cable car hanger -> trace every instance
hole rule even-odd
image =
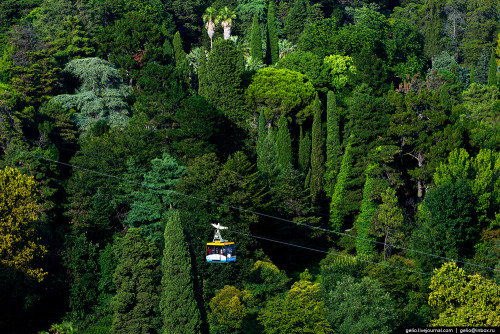
[[[220,232],[221,229],[227,230],[227,227],[223,226],[219,224],[211,224],[215,229],[213,241],[206,244],[206,261],[213,263],[219,263],[236,262],[236,252],[235,243],[227,240],[223,239]]]

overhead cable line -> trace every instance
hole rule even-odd
[[[375,262],[358,257],[354,257],[340,253],[336,253],[306,246],[299,245],[270,238],[248,233],[238,231],[230,229],[227,229],[227,231],[247,236],[253,238],[264,240],[285,245],[322,253],[350,259],[355,261],[359,261],[382,266],[394,269],[397,269],[409,272],[447,280],[476,286],[490,289],[500,291],[500,289],[490,286],[468,282],[448,277],[427,273],[405,268],[403,268],[379,262]]]
[[[108,177],[127,182],[153,189],[169,191],[174,194],[185,197],[213,204],[219,206],[223,206],[240,211],[257,215],[275,220],[291,223],[325,232],[331,233],[382,245],[386,245],[385,243],[356,236],[341,232],[335,231],[320,227],[304,223],[296,222],[292,220],[250,210],[231,205],[226,204],[178,192],[174,190],[160,188],[144,183],[109,174],[92,170],[87,168],[81,167],[68,163],[61,162],[51,159],[43,157],[27,152],[10,148],[0,145],[0,147],[30,156],[49,161],[99,175]],[[390,245],[395,248],[425,255],[450,261],[466,264],[477,267],[500,272],[500,269],[497,269],[468,262],[445,257],[394,245]]]

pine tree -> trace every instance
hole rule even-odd
[[[183,46],[183,42],[179,32],[178,30],[175,34],[172,42],[174,51],[174,56],[177,67],[178,66],[184,62],[187,58],[187,56],[184,50]]]
[[[470,84],[476,83],[475,73],[474,66],[475,65],[471,65],[470,70]]]
[[[297,43],[301,35],[303,30],[305,29],[309,14],[309,7],[310,5],[308,0],[295,0],[294,4],[288,15],[286,19],[285,25],[285,29],[286,35],[288,40],[295,44]]]
[[[257,15],[254,15],[253,20],[251,34],[250,50],[251,56],[255,63],[256,62],[261,62],[263,58],[261,36],[260,25],[257,18]]]
[[[311,149],[311,140],[310,136],[308,132],[307,131],[304,137],[303,132],[302,125],[300,128],[299,148],[298,157],[298,163],[299,171],[305,174],[308,173],[310,167]]]
[[[357,255],[366,256],[372,255],[374,252],[374,243],[369,241],[375,239],[369,236],[373,217],[376,211],[377,207],[372,198],[373,186],[373,178],[369,176],[369,171],[374,167],[369,165],[366,175],[366,179],[363,191],[363,201],[362,201],[360,213],[357,218],[355,224],[357,227],[358,235],[359,239],[356,239],[356,249]]]
[[[327,128],[326,151],[326,159],[325,188],[328,196],[331,196],[337,170],[338,159],[340,154],[340,135],[338,115],[335,94],[330,90],[327,95]]]
[[[194,292],[194,287],[189,246],[185,239],[183,229],[178,211],[174,211],[167,221],[164,234],[165,242],[165,247],[163,252],[162,271],[162,292],[160,301],[160,305],[163,321],[163,333],[167,334],[171,333],[186,334],[200,333],[201,318]]]
[[[267,43],[266,54],[267,64],[271,65],[277,63],[279,59],[279,42],[277,30],[276,17],[276,6],[274,0],[270,0],[269,3],[267,17]]]
[[[314,116],[312,130],[312,138],[311,161],[311,168],[310,191],[314,202],[317,201],[322,190],[324,173],[324,159],[323,142],[321,118],[321,104],[317,92],[313,108],[314,110]]]
[[[496,77],[497,67],[495,55],[495,51],[493,49],[491,55],[491,56],[489,64],[488,79],[488,85],[491,86],[497,86],[497,75]]]
[[[292,160],[292,153],[291,140],[290,133],[288,127],[288,122],[286,116],[281,115],[279,120],[278,127],[279,127],[277,135],[277,139],[278,161],[278,165],[281,171],[285,171],[288,167],[292,165],[293,161]]]
[[[349,140],[344,153],[335,186],[331,201],[330,208],[330,224],[333,230],[339,230],[343,223],[343,218],[341,212],[346,190],[346,186],[349,179],[349,175],[352,161],[350,160],[352,159],[350,151],[351,147],[351,140]]]
[[[146,240],[143,236],[141,228],[130,228],[125,236],[116,243],[114,250],[119,263],[113,275],[113,281],[116,287],[117,294],[111,300],[110,307],[114,314],[113,317],[112,332],[117,334],[142,333],[149,333],[153,332],[153,323],[155,316],[155,309],[158,303],[158,298],[156,293],[157,279],[155,274],[158,262],[155,258],[157,250],[153,243]]]

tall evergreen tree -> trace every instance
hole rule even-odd
[[[317,92],[313,108],[314,116],[312,130],[312,138],[311,161],[311,167],[310,190],[313,200],[313,201],[317,201],[322,191],[324,172],[324,159],[323,140],[321,118],[321,103]]]
[[[201,326],[201,318],[194,292],[194,287],[189,246],[185,239],[183,229],[178,211],[174,211],[167,221],[164,234],[165,242],[165,247],[163,252],[162,269],[162,292],[160,300],[160,305],[163,321],[163,333],[168,334],[172,333],[185,334],[199,333]]]
[[[348,141],[342,160],[339,172],[337,178],[331,201],[330,206],[330,223],[331,227],[335,230],[339,230],[343,224],[342,208],[346,190],[347,183],[349,179],[352,160],[350,149],[351,149],[351,140]]]
[[[476,83],[475,73],[474,66],[475,65],[471,65],[470,70],[470,84]]]
[[[325,188],[328,196],[331,196],[332,193],[338,166],[338,161],[340,153],[340,134],[338,114],[335,95],[332,91],[328,91],[327,98],[327,128],[326,151],[326,159]]]
[[[497,74],[496,76],[497,70],[497,66],[496,61],[495,52],[496,51],[492,50],[491,56],[489,64],[488,79],[488,85],[491,86],[497,86]]]
[[[278,161],[278,154],[276,145],[275,140],[274,132],[272,128],[269,129],[263,140],[262,144],[257,150],[257,167],[264,177],[270,181],[274,178],[279,174]]]
[[[305,174],[307,173],[310,167],[311,149],[311,140],[310,136],[308,132],[307,131],[304,137],[303,133],[303,129],[301,125],[300,130],[299,146],[298,159],[298,163],[299,171]]]
[[[295,44],[297,43],[301,35],[307,24],[310,8],[309,0],[295,0],[294,4],[288,15],[286,19],[285,25],[285,29],[286,35],[288,40]]]
[[[489,58],[486,49],[483,49],[483,51],[477,62],[477,68],[475,72],[475,77],[477,85],[478,84],[486,84],[488,83],[489,63]]]
[[[116,287],[117,294],[112,298],[110,307],[114,314],[113,317],[112,332],[117,334],[142,333],[152,333],[155,314],[155,309],[158,303],[158,299],[156,291],[157,282],[156,273],[158,262],[155,258],[157,250],[153,243],[144,239],[141,228],[130,228],[125,236],[116,243],[114,250],[119,263],[113,276],[113,281]]]
[[[369,241],[374,239],[370,234],[372,219],[376,211],[377,207],[373,200],[373,177],[369,176],[369,171],[374,167],[369,165],[366,175],[366,179],[363,191],[363,198],[360,213],[357,218],[355,224],[357,227],[359,239],[356,239],[356,249],[357,255],[368,256],[374,254],[374,243]]]
[[[207,58],[206,53],[204,47],[201,47],[198,71],[198,94],[206,98],[208,97],[208,79]]]
[[[257,15],[254,15],[253,20],[251,33],[250,52],[252,59],[256,62],[261,62],[263,58],[262,45],[261,36],[260,25],[258,21]]]
[[[271,65],[277,63],[279,59],[279,42],[277,30],[276,15],[276,5],[274,0],[270,0],[269,3],[267,17],[267,43],[266,54],[267,64]]]
[[[212,52],[209,54],[207,70],[209,85],[207,95],[207,99],[214,104],[215,107],[223,112],[232,121],[238,124],[243,124],[248,115],[245,114],[247,110],[245,105],[241,77],[244,70],[238,64],[241,51],[237,49],[231,40],[220,40],[214,43]]]
[[[174,51],[174,56],[177,67],[178,66],[185,61],[187,56],[184,50],[183,46],[183,42],[179,32],[178,30],[175,34],[173,39],[172,44]]]
[[[278,161],[278,165],[281,171],[286,170],[290,166],[291,166],[293,162],[292,157],[292,152],[290,132],[289,131],[287,117],[281,114],[278,125],[279,128],[277,134],[277,139]]]

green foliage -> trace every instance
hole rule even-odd
[[[173,197],[173,191],[178,183],[180,178],[184,175],[187,168],[178,164],[175,159],[164,152],[162,158],[156,158],[151,161],[151,171],[144,173],[140,182],[146,184],[149,189],[146,192],[143,188],[133,192],[132,195],[135,201],[131,203],[131,209],[125,222],[131,226],[136,227],[142,227],[143,233],[154,240],[160,239],[159,235],[163,232],[163,225],[170,214],[169,209],[178,202]],[[129,174],[135,175],[140,171],[133,160],[128,160]]]
[[[431,253],[440,256],[453,259],[462,258],[465,254],[464,248],[471,247],[478,238],[478,228],[475,220],[476,214],[474,208],[474,196],[470,186],[466,180],[458,180],[457,182],[444,184],[430,191],[426,196],[423,205],[420,209],[420,226],[417,230],[413,239],[411,248],[422,252]],[[422,270],[429,270],[441,264],[443,260],[414,252],[412,256]]]
[[[312,24],[307,26],[304,31],[301,38],[298,42],[299,48],[303,51],[309,51],[323,58],[329,55],[333,54],[335,47],[336,49],[338,35],[339,23],[337,19],[333,18],[329,18]]]
[[[434,275],[431,280],[429,299],[429,305],[439,314],[437,319],[431,321],[431,326],[459,326],[463,327],[500,326],[500,321],[498,315],[500,311],[500,299],[499,286],[492,281],[484,278],[479,274],[471,275],[467,275],[463,269],[457,267],[457,263],[449,262],[434,270]]]
[[[345,195],[347,184],[349,180],[352,161],[351,150],[351,140],[349,140],[345,149],[342,159],[339,172],[336,178],[335,188],[334,188],[330,205],[330,219],[329,217],[330,226],[335,230],[340,230],[343,224],[343,220],[342,209],[345,204]]]
[[[231,332],[236,332],[242,329],[244,320],[247,314],[247,307],[241,302],[247,297],[248,291],[241,291],[233,286],[226,285],[224,288],[217,292],[210,302],[210,309],[209,318],[211,333],[221,334]]]
[[[459,149],[451,152],[446,163],[440,164],[433,176],[436,187],[451,182],[456,182],[460,180],[467,180],[475,197],[474,203],[478,221],[481,226],[485,227],[489,224],[492,228],[495,220],[495,213],[500,210],[500,202],[494,198],[500,189],[500,179],[498,175],[500,167],[500,155],[488,149],[480,150],[476,157],[470,157],[465,149]]]
[[[66,65],[65,70],[79,79],[81,83],[79,90],[74,94],[70,94],[59,95],[53,98],[53,101],[60,104],[64,109],[76,108],[79,112],[72,115],[73,119],[78,127],[82,130],[87,131],[96,122],[103,120],[107,122],[111,127],[124,128],[128,123],[128,119],[129,109],[126,100],[129,95],[129,88],[121,82],[121,78],[117,69],[109,63],[99,58],[85,58],[71,61]]]
[[[68,16],[66,20],[62,23],[62,27],[61,31],[57,32],[59,38],[54,41],[54,45],[60,50],[53,56],[62,64],[63,64],[71,60],[93,56],[96,50],[93,42],[89,36],[91,35],[86,31],[80,18],[76,16]]]
[[[477,66],[475,74],[477,84],[486,85],[488,82],[488,77],[490,65],[490,57],[488,57],[487,49],[483,49],[482,52],[477,61]]]
[[[179,66],[184,62],[186,61],[187,57],[187,56],[184,50],[183,43],[181,36],[179,31],[177,31],[174,36],[172,43],[173,48],[174,52],[174,58],[177,65],[178,66]]]
[[[228,40],[220,40],[215,43],[212,52],[208,55],[207,70],[207,79],[210,86],[206,86],[207,92],[206,98],[218,109],[222,111],[229,119],[239,125],[243,125],[248,116],[246,108],[244,104],[242,81],[241,77],[244,70],[237,65],[239,60],[241,51],[237,49],[232,41]]]
[[[99,36],[99,53],[100,57],[108,59],[118,67],[122,76],[131,85],[137,81],[140,74],[140,68],[151,62],[156,62],[163,64],[170,62],[172,55],[172,47],[167,38],[174,34],[167,27],[168,21],[162,25],[155,23],[152,17],[140,12],[131,12],[126,14],[124,18],[116,21],[102,30]]]
[[[491,86],[498,86],[497,77],[497,65],[496,61],[495,54],[494,50],[492,50],[491,56],[489,64],[488,79],[488,85]]]
[[[305,174],[309,171],[310,166],[311,150],[311,139],[309,133],[310,132],[306,132],[305,137],[303,134],[303,130],[301,125],[300,130],[299,146],[298,159],[298,165],[299,171]]]
[[[96,245],[88,241],[85,235],[70,236],[67,241],[66,261],[66,265],[71,275],[72,279],[69,296],[69,303],[70,309],[69,316],[72,321],[77,322],[83,320],[86,316],[92,312],[98,300],[99,268],[97,261],[98,255],[98,249]]]
[[[276,64],[279,59],[279,54],[278,37],[276,15],[276,5],[274,0],[270,0],[269,3],[267,17],[267,42],[268,44],[266,48],[266,54],[267,64]]]
[[[275,333],[315,333],[320,334],[333,333],[325,317],[325,307],[321,297],[321,290],[319,282],[315,284],[306,280],[301,280],[293,284],[291,288],[284,297],[276,297],[268,301],[264,310],[261,311],[258,318],[259,322],[264,326],[264,333],[268,334]]]
[[[327,98],[327,127],[326,150],[326,161],[325,165],[326,169],[325,176],[325,190],[329,198],[332,194],[336,176],[338,172],[338,165],[341,147],[340,144],[340,135],[339,118],[335,94],[331,91],[328,91]]]
[[[373,199],[373,178],[368,173],[374,167],[369,166],[367,171],[365,184],[363,191],[363,198],[359,214],[354,225],[358,228],[357,229],[359,239],[356,239],[356,251],[358,256],[369,256],[374,254],[375,248],[374,239],[371,232],[372,228],[373,217],[377,208],[376,204]]]
[[[304,28],[307,24],[310,13],[310,5],[309,0],[295,0],[293,6],[286,17],[285,28],[286,35],[288,40],[295,44],[296,44],[300,37]]]
[[[278,166],[280,170],[284,171],[290,166],[292,166],[293,162],[290,132],[288,128],[288,122],[286,117],[282,114],[279,119],[277,136],[276,140],[276,144],[278,156]]]
[[[335,90],[339,91],[343,89],[348,83],[349,77],[354,75],[357,71],[356,67],[353,65],[353,61],[351,57],[347,56],[331,55],[324,58],[324,62],[328,67],[330,71],[330,75],[331,85]]]
[[[298,72],[286,69],[277,69],[269,67],[259,70],[254,76],[252,82],[247,90],[247,102],[253,108],[264,108],[265,115],[267,119],[278,120],[282,114],[288,117],[293,116],[302,119],[310,115],[309,106],[313,100],[314,94],[314,89],[313,85],[306,76]]]
[[[181,222],[179,213],[176,211],[168,218],[164,233],[165,247],[163,251],[162,270],[162,293],[160,299],[160,305],[163,321],[163,333],[199,333],[201,325],[201,320],[200,313],[194,293],[193,277],[188,243],[186,242]]]
[[[269,128],[267,132],[262,132],[259,138],[259,141],[256,149],[257,157],[257,169],[261,172],[262,176],[270,181],[278,175],[280,170],[278,166],[278,148],[277,148],[273,129]]]
[[[263,303],[276,295],[286,291],[289,280],[284,271],[280,271],[275,265],[269,262],[261,261],[256,261],[251,270],[248,282],[245,286],[251,293],[253,298],[257,299],[258,303]]]
[[[258,19],[256,15],[254,15],[253,20],[250,41],[251,39],[250,46],[250,54],[252,58],[253,59],[257,62],[258,62],[262,61],[263,57],[262,46],[261,36],[260,25]]]
[[[170,146],[182,156],[190,159],[208,153],[217,151],[215,144],[222,121],[222,113],[211,106],[202,96],[196,95],[190,97],[182,102],[182,107],[177,110],[173,117],[173,127],[167,131],[171,141]]]
[[[377,237],[384,237],[384,259],[387,259],[387,251],[389,234],[394,234],[399,237],[398,231],[402,226],[404,219],[401,209],[399,207],[395,189],[388,187],[385,192],[381,194],[382,202],[378,207],[375,213],[374,223],[372,231],[376,231]]]
[[[47,273],[41,268],[36,268],[36,261],[47,253],[47,248],[42,244],[37,232],[36,222],[38,217],[38,203],[35,197],[37,189],[37,185],[33,178],[22,174],[16,169],[7,167],[0,171],[0,262],[2,265],[14,268],[41,282]]]
[[[119,263],[113,276],[113,281],[116,287],[117,294],[112,298],[110,307],[114,314],[113,318],[112,333],[146,333],[152,331],[155,314],[155,308],[157,307],[158,299],[156,288],[158,281],[156,269],[158,264],[156,258],[157,248],[143,237],[141,229],[134,228],[130,228],[125,236],[118,240],[114,248],[116,257]]]
[[[297,50],[280,59],[275,68],[284,68],[298,72],[306,75],[317,91],[325,92],[331,84],[330,68],[324,63],[322,58],[310,52],[304,52],[300,50]]]
[[[322,112],[321,107],[321,103],[317,93],[314,104],[314,117],[312,129],[312,133],[311,166],[311,174],[309,187],[313,202],[317,201],[321,196],[323,189],[324,165],[324,139],[322,131],[322,127],[321,116]]]
[[[346,276],[336,284],[334,289],[330,291],[327,297],[328,301],[327,318],[335,331],[341,333],[385,333],[390,332],[395,326],[395,312],[394,303],[389,293],[385,292],[378,281],[365,276],[359,283],[352,276]]]
[[[470,70],[470,83],[471,85],[476,83],[475,73],[474,66],[475,65],[471,65]]]

